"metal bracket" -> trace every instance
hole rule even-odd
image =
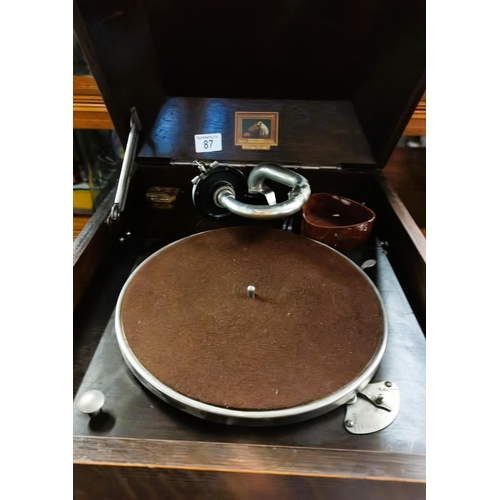
[[[344,422],[344,426],[350,433],[357,434],[369,434],[383,429],[392,423],[395,419],[399,411],[400,405],[400,395],[399,390],[394,382],[386,381],[369,384],[346,404],[346,414]]]
[[[134,161],[136,153],[139,135],[139,131],[141,130],[141,124],[135,107],[131,109],[130,130],[126,146],[121,170],[114,202],[107,220],[108,223],[119,221],[120,216],[124,209]]]

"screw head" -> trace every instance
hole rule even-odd
[[[352,428],[354,425],[354,421],[350,420],[346,420],[348,421],[345,421],[345,425],[350,428]]]
[[[392,383],[390,381],[386,381],[385,384],[387,387],[392,387]]]

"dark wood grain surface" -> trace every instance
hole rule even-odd
[[[270,100],[172,98],[168,99],[159,112],[157,120],[144,146],[138,155],[189,160],[206,158],[210,159],[249,162],[278,161],[282,163],[332,165],[344,163],[374,164],[371,152],[350,101],[298,101]],[[237,111],[279,112],[279,128],[278,145],[271,147],[269,151],[244,150],[235,144],[235,115]],[[210,153],[195,153],[194,134],[222,133],[222,151]]]
[[[370,34],[370,42],[365,54],[363,77],[354,91],[352,102],[379,167],[383,167],[388,160],[425,91],[426,79],[426,0],[404,1],[391,0],[378,3],[376,21]]]
[[[73,128],[78,129],[115,129],[94,78],[91,76],[73,76]],[[409,122],[404,131],[403,135],[408,136],[426,136],[426,100],[425,93],[415,109]]]
[[[113,189],[107,196],[97,210],[83,227],[73,242],[73,306],[75,308],[87,289],[99,267],[108,254],[112,243],[114,228],[107,226],[105,220],[108,214],[114,199],[115,189]]]
[[[92,1],[74,0],[74,24],[78,38],[122,143],[126,143],[131,109],[135,105],[143,125],[140,140],[141,145],[150,137],[153,146],[157,134],[165,134],[165,128],[153,129],[153,125],[165,121],[164,112],[179,113],[168,103],[176,97],[217,99],[274,100],[350,102],[370,150],[369,165],[375,160],[380,168],[385,164],[425,90],[425,4],[424,0],[410,1],[371,2],[366,0],[318,2],[303,0],[291,3],[282,1],[267,5],[260,0],[250,6],[244,3],[223,1],[208,4],[199,0],[180,2],[129,2],[125,0]],[[354,162],[356,157],[365,156],[365,150],[355,150],[344,160],[352,144],[358,144],[351,136],[355,131],[348,121],[344,124],[317,118],[318,145],[312,144],[313,151],[321,147],[339,149],[340,154],[330,156],[330,165],[339,161]],[[191,126],[177,120],[167,122],[179,135],[177,142],[192,142]],[[284,135],[281,140],[300,143],[304,134],[297,128],[293,135]],[[335,144],[319,144],[319,140],[328,134]],[[307,121],[294,119],[293,127],[310,126]],[[195,117],[196,121],[206,114],[201,108]],[[220,113],[214,103],[212,120]],[[334,132],[328,128],[333,124],[340,125]],[[279,160],[295,159],[285,154]],[[247,158],[232,155],[232,160]],[[296,161],[306,157],[303,151]]]
[[[409,212],[382,172],[378,172],[377,180],[382,193],[375,203],[374,208],[380,214],[385,214],[384,224],[380,226],[379,232],[381,240],[385,242],[385,247],[400,282],[423,331],[426,332],[426,242],[425,237]]]
[[[105,500],[121,499],[126,500],[164,500],[206,499],[213,500],[275,500],[281,498],[288,500],[322,499],[351,500],[355,499],[370,500],[390,499],[421,500],[426,497],[426,488],[424,483],[403,481],[384,481],[330,477],[269,474],[259,474],[240,472],[227,472],[136,467],[85,465],[75,464],[74,469],[74,498],[88,500],[100,499]]]
[[[74,441],[74,452],[84,458],[75,459],[75,463],[92,465],[96,463],[119,466],[124,465],[131,467],[179,468],[202,470],[300,475],[305,476],[342,477],[377,480],[425,482],[425,455],[412,453],[394,453],[388,452],[376,455],[372,452],[358,450],[324,449],[303,447],[256,445],[210,442],[159,440],[143,440],[119,438],[104,438],[96,439],[76,437]]]
[[[384,174],[390,187],[396,192],[406,208],[420,229],[426,229],[426,148],[396,148],[392,154],[384,170]]]

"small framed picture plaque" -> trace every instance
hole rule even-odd
[[[244,149],[248,149],[269,150],[271,146],[278,146],[278,112],[236,112],[235,117],[235,145],[240,146]]]

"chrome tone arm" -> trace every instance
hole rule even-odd
[[[308,200],[311,194],[311,190],[308,181],[301,175],[293,171],[277,166],[264,164],[254,168],[250,173],[248,179],[249,192],[254,193],[262,193],[270,205],[252,205],[238,201],[229,189],[221,189],[217,194],[216,202],[230,211],[237,215],[248,218],[261,219],[275,219],[289,216],[299,211]],[[277,204],[274,192],[267,187],[264,183],[265,179],[269,179],[288,186],[292,188],[288,195],[288,200],[284,202]]]

